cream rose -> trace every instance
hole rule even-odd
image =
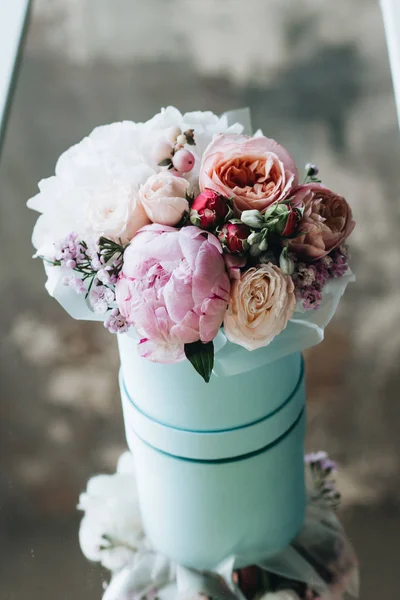
[[[236,343],[251,351],[268,345],[286,326],[288,321],[294,313],[296,305],[293,282],[291,278],[283,274],[279,267],[269,263],[251,268],[244,272],[238,280],[234,280],[231,285],[230,302],[224,320],[224,329],[226,336],[231,342]]]
[[[221,135],[215,137],[206,149],[204,153],[200,169],[199,184],[201,192],[208,188],[213,190],[225,197],[232,197],[236,206],[239,211],[254,209],[264,212],[270,205],[285,199],[298,184],[298,173],[294,162],[288,151],[274,140],[262,136],[252,137],[241,135]]]
[[[185,179],[167,172],[161,172],[150,177],[141,187],[139,191],[140,196],[143,207],[149,219],[154,223],[169,226],[173,226],[179,223],[185,212],[189,212],[189,205],[186,197],[186,193],[189,187],[189,182]]]
[[[116,241],[120,240],[124,243],[129,242],[140,228],[151,223],[145,212],[135,191],[130,186],[111,186],[96,192],[91,199],[88,209],[88,219],[93,231],[99,234]]]

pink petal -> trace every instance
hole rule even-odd
[[[168,364],[180,362],[185,359],[184,349],[182,345],[176,344],[171,345],[156,343],[148,339],[142,339],[138,346],[139,355],[154,362]]]
[[[200,249],[197,257],[195,270],[193,277],[193,298],[195,305],[201,305],[204,299],[210,296],[212,288],[216,287],[220,287],[229,292],[230,286],[229,279],[226,273],[224,261],[221,255],[215,247],[207,242],[205,242]]]
[[[202,306],[202,310],[204,314],[200,317],[200,325],[199,323],[200,337],[201,341],[206,342],[213,340],[216,336],[220,327],[221,327],[225,314],[227,306],[227,302],[218,298],[212,298],[205,301]]]

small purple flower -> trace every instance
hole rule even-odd
[[[327,258],[331,258],[331,262],[328,269],[330,277],[340,277],[344,275],[348,269],[349,254],[347,246],[343,245],[337,249],[332,252]]]
[[[320,450],[319,452],[307,454],[305,457],[305,463],[311,465],[320,465],[321,469],[325,471],[333,472],[337,470],[337,464],[329,458],[326,452]]]
[[[321,291],[326,281],[327,273],[326,268],[319,264],[322,261],[318,261],[311,265],[300,262],[295,265],[295,271],[292,276],[293,281],[295,285],[295,294],[298,302],[302,302],[303,308],[306,310],[317,309],[321,303],[322,297]]]
[[[78,294],[82,294],[86,292],[87,291],[85,286],[84,283],[80,277],[70,276],[65,276],[62,280],[63,284],[69,287]]]
[[[319,286],[321,290],[324,285],[329,277],[329,273],[326,261],[324,260],[327,258],[329,259],[330,257],[324,257],[323,259],[316,261],[313,265],[315,272],[315,281]]]
[[[331,267],[330,272],[332,277],[340,277],[344,275],[348,269],[347,259],[343,256],[339,255],[334,261]]]
[[[104,263],[104,260],[100,257],[97,255],[93,255],[93,256],[91,259],[91,267],[94,271],[98,271],[99,270],[103,267]]]
[[[124,333],[128,331],[129,325],[126,320],[121,314],[118,308],[114,308],[111,312],[107,319],[105,320],[104,325],[111,333]]]
[[[325,502],[332,508],[337,508],[340,501],[340,494],[337,489],[336,483],[333,477],[337,470],[336,463],[330,459],[326,453],[321,451],[316,453],[308,454],[304,458],[306,466],[308,466],[313,485],[313,496],[315,500]]]
[[[118,269],[122,268],[123,262],[123,260],[121,256],[113,261],[112,266],[116,269]]]
[[[93,271],[97,271],[101,269],[104,265],[104,259],[100,255],[100,249],[98,243],[93,243],[93,242],[88,245],[87,252],[86,251],[87,256],[90,261],[90,265]]]
[[[76,233],[70,233],[66,238],[55,243],[55,260],[59,261],[61,266],[69,269],[73,269],[83,260],[85,260],[85,249],[80,242]]]
[[[329,277],[329,273],[328,272],[324,267],[321,267],[316,270],[315,283],[318,285],[321,290]]]
[[[306,288],[302,291],[301,295],[301,299],[303,303],[304,310],[311,310],[311,309],[315,310],[319,308],[322,298],[322,294],[319,290],[314,287],[309,287],[311,288]]]
[[[108,285],[114,285],[117,283],[118,277],[118,270],[114,267],[110,265],[107,266],[102,268],[97,272],[97,276],[98,278],[103,284]]]
[[[97,277],[101,283],[105,284],[109,284],[110,282],[111,271],[109,267],[102,267],[97,273]]]
[[[343,276],[348,269],[349,252],[347,246],[342,245],[326,256],[309,264],[302,262],[295,263],[295,270],[292,277],[295,287],[295,292],[297,301],[302,303],[304,310],[318,309],[321,303],[323,288],[329,279]]]
[[[331,266],[333,262],[333,260],[331,256],[328,255],[324,257],[319,261],[317,261],[327,269],[329,269]]]
[[[89,302],[93,310],[97,314],[105,314],[107,311],[110,305],[115,299],[115,295],[114,291],[107,287],[103,285],[97,285],[98,280],[96,280],[89,294]]]
[[[315,463],[325,459],[329,456],[327,454],[325,451],[319,451],[317,452],[309,453],[305,455],[304,460],[306,464]]]
[[[304,263],[297,263],[295,272],[293,274],[292,278],[296,286],[300,288],[305,287],[309,287],[314,283],[316,276],[316,270],[314,265],[307,265]]]

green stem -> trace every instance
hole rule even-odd
[[[89,285],[87,292],[85,296],[85,298],[86,300],[91,290],[95,277],[94,273],[93,275]]]

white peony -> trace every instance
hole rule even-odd
[[[129,242],[137,231],[142,227],[150,223],[150,219],[147,216],[135,190],[127,186],[116,185],[100,191],[91,198],[88,208],[88,222],[96,234],[102,235],[117,242],[120,240],[125,243]]]
[[[104,595],[102,600],[141,600],[158,598],[164,600],[176,600],[177,596],[176,591],[176,586],[173,582],[174,576],[174,569],[172,564],[168,558],[156,552],[145,552],[139,555],[132,566],[128,566],[113,575]]]
[[[89,560],[100,562],[103,566],[112,571],[118,571],[133,561],[137,552],[144,545],[144,534],[140,515],[132,455],[127,451],[119,460],[117,471],[114,475],[99,475],[92,478],[88,481],[86,492],[82,493],[79,500],[78,508],[85,513],[80,526],[79,539],[82,551]]]
[[[51,256],[53,243],[65,237],[73,230],[88,242],[102,234],[117,239],[129,240],[143,222],[143,213],[138,206],[137,190],[150,176],[162,170],[154,159],[154,149],[156,144],[167,137],[172,127],[178,127],[183,131],[193,128],[196,144],[190,148],[196,160],[195,168],[185,177],[196,190],[198,173],[203,152],[215,133],[240,133],[243,128],[240,124],[229,126],[227,116],[219,117],[210,112],[193,112],[182,115],[175,107],[168,107],[143,124],[128,121],[97,127],[91,134],[62,154],[57,162],[54,176],[39,182],[39,193],[28,201],[28,206],[41,213],[33,232],[33,243],[40,255]]]
[[[300,600],[299,596],[292,590],[279,590],[281,591],[273,592],[268,592],[260,597],[259,600]]]

